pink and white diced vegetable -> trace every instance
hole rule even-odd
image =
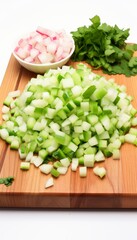
[[[15,47],[14,52],[18,57],[27,62],[32,63],[40,64],[57,62],[67,57],[70,53],[73,46],[73,43],[71,37],[66,34],[64,30],[60,31],[54,31],[38,26],[35,32],[31,32],[29,36],[25,38],[21,38],[18,42],[18,45]]]

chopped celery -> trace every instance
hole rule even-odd
[[[56,178],[59,177],[60,173],[54,168],[52,168],[50,172],[52,176]]]
[[[94,165],[95,159],[95,155],[93,154],[85,154],[84,157],[84,165],[87,167],[93,167]]]
[[[49,164],[43,164],[39,166],[41,172],[47,174],[49,174],[51,171],[53,167],[53,165]]]
[[[43,172],[50,172],[52,176],[57,177],[61,174],[65,174],[66,170],[72,162],[72,171],[76,171],[78,165],[83,166],[81,176],[86,176],[87,167],[94,167],[94,163],[102,161],[109,157],[116,159],[120,159],[120,146],[126,142],[137,146],[137,119],[136,115],[137,111],[132,105],[132,96],[126,94],[125,86],[120,86],[115,83],[114,79],[106,80],[105,78],[95,74],[85,65],[81,63],[77,65],[77,69],[67,66],[56,69],[52,69],[44,74],[31,79],[25,87],[21,94],[19,90],[10,92],[3,103],[2,112],[2,116],[3,122],[0,127],[0,137],[9,144],[11,149],[18,149],[20,158],[26,160],[22,164],[21,169],[27,168],[25,164],[29,164],[33,162],[34,165],[41,168]],[[51,172],[44,164],[48,165],[51,160],[53,162]],[[99,176],[103,176],[105,170],[98,170],[104,172]]]
[[[85,166],[81,167],[79,167],[79,171],[80,177],[86,177],[87,175],[87,167]]]
[[[67,172],[68,168],[66,167],[61,166],[57,168],[57,170],[60,174],[65,175]]]
[[[96,166],[97,167],[93,168],[93,172],[98,176],[101,178],[103,178],[106,174],[106,169],[104,167],[100,167]]]
[[[21,170],[29,170],[30,166],[30,163],[28,162],[21,162],[20,167]]]
[[[69,167],[70,163],[70,160],[68,158],[64,158],[60,160],[61,164],[65,167]]]
[[[48,188],[54,185],[54,181],[52,177],[51,177],[46,181],[45,186],[45,188]]]

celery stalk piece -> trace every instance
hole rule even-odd
[[[60,174],[55,168],[52,168],[50,172],[53,177],[58,178]]]
[[[20,167],[21,170],[29,170],[30,168],[30,162],[21,162]]]
[[[62,159],[60,160],[61,164],[65,167],[69,167],[70,163],[70,160],[67,158]]]
[[[79,164],[79,162],[78,158],[72,158],[71,169],[72,171],[76,171]]]
[[[84,157],[84,166],[89,167],[93,167],[94,165],[95,159],[95,155],[93,154],[85,154]]]
[[[46,181],[45,186],[45,188],[48,188],[54,185],[54,181],[52,177],[51,177]]]
[[[87,175],[87,167],[85,166],[81,167],[79,167],[79,173],[80,177],[86,177]]]
[[[68,167],[61,166],[57,168],[57,170],[60,174],[65,175],[67,173]]]
[[[42,173],[49,174],[51,171],[53,167],[53,165],[49,164],[43,164],[39,166],[39,168]]]
[[[96,166],[97,167],[93,168],[93,172],[98,176],[101,178],[103,178],[106,174],[106,169],[104,167],[100,167]]]

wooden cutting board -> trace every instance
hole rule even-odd
[[[48,177],[40,172],[36,167],[32,166],[30,170],[25,172],[20,170],[20,160],[17,151],[11,150],[7,144],[4,141],[0,140],[0,177],[14,176],[15,180],[11,186],[7,187],[4,185],[0,185],[0,207],[12,207],[35,208],[56,208],[61,209],[65,208],[72,209],[98,209],[114,209],[133,208],[137,208],[137,147],[128,144],[124,144],[121,149],[121,160],[114,160],[110,158],[106,159],[105,162],[100,163],[100,166],[105,166],[107,173],[106,177],[102,180],[95,176],[92,169],[88,169],[88,173],[86,178],[79,178],[79,172],[72,172],[70,169],[65,176],[61,176],[57,179],[55,181],[54,187],[47,189],[43,188]],[[17,89],[23,90],[24,87],[29,80],[36,75],[26,70],[19,65],[12,55],[11,57],[0,89],[0,109],[2,108],[2,104],[9,91]],[[122,75],[116,75],[111,77],[114,77],[117,83],[126,85],[128,94],[132,95],[134,97],[133,104],[136,109],[137,107],[137,76],[128,78]],[[107,79],[111,78],[100,71],[93,71],[106,76]],[[1,118],[1,110],[0,112],[0,120]]]

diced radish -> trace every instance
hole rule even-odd
[[[45,52],[46,51],[46,47],[41,43],[37,42],[35,46],[35,49],[39,50],[41,52]]]
[[[39,64],[41,64],[41,62],[38,57],[37,55],[34,60],[34,63]]]
[[[22,48],[24,48],[28,43],[26,39],[20,39],[18,43],[18,45]]]
[[[69,54],[69,53],[64,51],[62,55],[62,59],[66,58]]]
[[[66,34],[64,29],[59,29],[58,31],[57,29],[57,34],[61,37],[65,35]]]
[[[18,51],[20,47],[18,46],[16,46],[14,50],[15,53],[17,53],[17,51]]]
[[[47,46],[52,43],[51,42],[51,41],[50,37],[46,37],[44,38],[43,39],[43,43],[46,47]]]
[[[34,31],[30,33],[30,38],[34,38],[37,34],[37,33],[38,32]]]
[[[28,57],[29,54],[27,53],[29,52],[21,48],[19,48],[17,52],[16,50],[16,54],[22,59],[26,59],[24,58]]]
[[[55,54],[55,52],[57,48],[56,44],[52,41],[51,43],[47,45],[47,52],[52,53],[50,54]]]
[[[57,35],[54,31],[48,29],[38,26],[36,31],[41,34],[44,35],[48,36],[52,39],[56,39]]]
[[[47,63],[52,62],[53,58],[53,54],[52,56],[50,53],[42,52],[44,53],[40,53],[38,56],[38,60],[39,59],[41,63]]]
[[[39,34],[38,34],[33,38],[37,41],[35,42],[39,42],[39,43],[43,41],[43,37]]]
[[[29,56],[23,60],[27,61],[25,62],[33,63],[33,59],[34,60],[31,56]]]
[[[58,58],[60,58],[63,53],[63,48],[60,46],[59,46],[56,52],[55,56]]]
[[[39,52],[40,53],[38,49],[32,48],[30,51],[30,55],[33,59],[34,58],[37,56],[38,56]]]
[[[57,62],[67,57],[69,54],[72,48],[72,41],[70,37],[66,35],[65,31],[63,30],[57,31],[53,31],[39,26],[36,30],[36,31],[30,33],[30,35],[25,38],[21,38],[18,42],[18,44],[15,48],[14,51],[17,56],[26,61],[26,62],[39,64],[42,63]]]
[[[30,51],[32,49],[32,45],[28,44],[26,44],[23,48],[24,51]]]
[[[31,38],[31,36],[28,40],[28,44],[30,44],[33,48],[37,42],[35,38]]]

